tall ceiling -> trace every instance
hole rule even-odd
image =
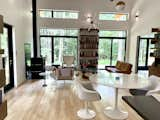
[[[52,9],[73,10],[83,11],[90,12],[116,12],[115,8],[115,4],[119,1],[121,0],[114,0],[113,1],[112,3],[110,0],[37,0],[38,4],[38,8],[41,9]],[[123,1],[126,3],[126,7],[124,11],[121,12],[130,12],[134,3],[137,0],[122,0]]]

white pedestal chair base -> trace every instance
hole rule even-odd
[[[96,113],[92,110],[88,110],[90,109],[86,110],[88,109],[81,109],[77,112],[77,116],[82,119],[91,119],[95,117],[96,115]]]
[[[124,120],[128,118],[128,112],[122,111],[118,109],[114,109],[110,107],[108,107],[104,110],[104,114],[110,118],[116,120]]]

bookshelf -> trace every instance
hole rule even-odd
[[[150,56],[155,58],[155,65],[159,65],[160,63],[160,32],[156,32],[155,35],[154,39],[151,40],[151,44],[154,44],[154,47],[150,49],[154,50],[153,51],[150,55]],[[152,31],[153,31],[153,30],[152,29]]]
[[[153,32],[155,32],[155,35],[153,39],[151,39],[151,44],[154,44],[154,47],[150,49],[154,51],[153,52],[149,54],[151,55],[150,56],[155,58],[155,59],[154,63],[150,66],[149,67],[149,75],[155,75],[160,77],[160,31],[157,27],[157,29],[153,28],[152,31]]]
[[[4,96],[4,87],[6,83],[5,75],[5,71],[4,68],[3,70],[1,66],[0,71],[0,120],[4,120],[4,119],[7,115],[7,101]],[[4,50],[0,49],[0,59],[2,59],[1,54],[4,54]]]
[[[89,29],[91,30],[85,29],[80,29],[79,34],[79,65],[82,69],[83,68],[90,66],[97,68],[98,66],[98,47],[99,39],[98,34],[99,30],[97,29]]]

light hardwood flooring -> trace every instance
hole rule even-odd
[[[77,116],[76,114],[78,110],[84,106],[84,102],[80,100],[79,99],[76,95],[75,93],[75,89],[73,85],[73,81],[66,81],[65,86],[55,89],[56,88],[55,81],[52,79],[48,80],[47,81],[48,86],[44,88],[43,86],[42,88],[43,80],[28,81],[19,87],[12,90],[6,94],[6,97],[8,101],[8,115],[6,119],[4,120],[80,120]],[[115,89],[104,86],[97,85],[97,89],[100,93],[102,97],[102,100],[97,102],[93,102],[89,104],[89,107],[94,110],[95,110],[97,114],[94,120],[111,120],[105,116],[103,112],[104,108],[108,106],[113,106],[114,104],[114,90]],[[123,90],[119,90],[119,106],[124,110],[128,111],[129,115],[128,120],[142,120],[142,118],[124,102],[121,98],[122,95],[129,95],[128,91]],[[63,81],[59,81],[57,86],[62,85],[63,85]]]

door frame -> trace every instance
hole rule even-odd
[[[13,56],[13,29],[12,25],[10,25],[6,23],[4,23],[4,28],[7,28],[8,30],[8,50],[9,54],[8,52],[9,57],[8,55],[9,59],[9,72],[10,76],[9,77],[10,81],[9,79],[10,83],[4,87],[4,92],[6,92],[13,88],[14,86],[14,71]]]
[[[137,39],[137,56],[136,63],[137,69],[136,67],[136,72],[138,72],[138,70],[148,70],[148,60],[149,48],[149,44],[150,46],[149,41],[154,38],[150,37],[144,37],[138,36]],[[147,44],[146,49],[146,55],[145,66],[139,66],[139,56],[140,48],[141,40],[146,40]]]

